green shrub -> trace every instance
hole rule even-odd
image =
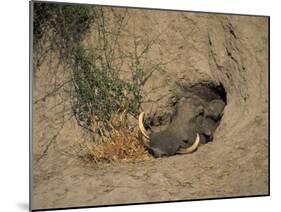
[[[120,79],[117,74],[112,71],[99,68],[90,61],[94,60],[91,56],[87,55],[87,52],[81,47],[77,52],[75,59],[76,63],[73,69],[73,78],[77,95],[76,111],[78,111],[78,116],[80,121],[86,121],[88,126],[93,116],[97,117],[99,121],[106,123],[110,118],[111,113],[113,112],[117,113],[123,111],[136,115],[138,113],[140,101],[139,88],[132,82],[126,82]]]
[[[112,113],[124,112],[136,115],[139,109],[141,100],[139,80],[135,78],[142,75],[138,74],[131,82],[120,80],[119,73],[115,73],[111,67],[105,66],[98,66],[94,57],[95,52],[87,50],[82,43],[83,37],[92,24],[93,24],[100,13],[96,13],[96,6],[88,5],[66,4],[34,2],[34,36],[35,62],[34,71],[40,65],[44,56],[50,50],[54,50],[59,52],[59,59],[63,61],[70,73],[75,92],[70,92],[73,106],[73,111],[79,124],[87,129],[92,130],[91,125],[94,117],[97,121],[102,122],[104,127],[109,128],[107,124]]]

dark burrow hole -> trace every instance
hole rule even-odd
[[[189,86],[182,88],[188,92],[193,93],[203,98],[208,101],[210,101],[214,99],[221,99],[226,105],[227,103],[227,94],[225,89],[222,83],[219,83],[219,84],[209,81],[205,81],[207,82],[199,82]]]
[[[224,109],[227,103],[227,93],[222,83],[217,83],[210,81],[201,81],[196,83],[187,85],[178,85],[175,90],[175,94],[171,99],[171,104],[170,106],[173,110],[164,121],[164,117],[167,117],[167,113],[160,115],[148,118],[146,121],[151,122],[145,126],[150,130],[150,153],[157,157],[166,156],[177,154],[179,150],[191,148],[199,142],[195,142],[199,136],[200,138],[200,143],[205,144],[213,140],[215,132],[220,123],[224,113]],[[166,128],[158,130],[158,125],[166,125]]]

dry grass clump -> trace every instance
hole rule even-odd
[[[135,130],[132,132],[126,129],[120,130],[113,130],[109,137],[104,138],[104,140],[100,143],[87,143],[86,145],[88,152],[87,159],[96,163],[102,162],[125,161],[129,161],[144,160],[149,158],[150,156],[147,151],[145,147],[139,130]]]
[[[111,114],[111,118],[108,124],[111,128],[110,132],[105,133],[104,130],[100,131],[102,136],[101,141],[97,142],[87,142],[85,146],[87,151],[84,157],[89,162],[93,162],[98,163],[103,162],[126,161],[137,161],[149,159],[151,157],[148,152],[144,144],[144,139],[143,141],[142,135],[138,128],[131,130],[126,127],[126,123],[125,112],[118,114]],[[92,128],[96,128],[97,124],[93,122],[92,124]]]

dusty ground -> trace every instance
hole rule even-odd
[[[71,114],[62,114],[69,105],[64,100],[68,98],[60,94],[42,99],[52,88],[64,82],[67,75],[56,62],[56,54],[50,54],[38,71],[34,75],[34,130],[33,153],[33,183],[32,187],[33,209],[87,206],[112,204],[222,197],[253,195],[262,195],[268,193],[268,33],[268,20],[264,17],[211,15],[196,13],[182,13],[158,11],[133,10],[127,14],[128,22],[119,42],[123,44],[123,50],[132,51],[131,41],[127,35],[134,33],[135,38],[142,40],[157,39],[148,55],[145,64],[147,72],[151,71],[154,64],[162,67],[153,72],[143,89],[143,93],[147,101],[142,104],[143,111],[160,113],[168,109],[167,102],[175,81],[188,82],[195,82],[201,80],[210,80],[223,83],[227,93],[227,103],[222,121],[215,135],[214,142],[200,147],[195,153],[188,155],[177,155],[169,158],[153,159],[133,163],[123,162],[111,164],[83,164],[77,155],[77,143],[88,137],[77,124]],[[90,33],[85,41],[89,46],[94,44],[94,34]],[[53,81],[54,74],[58,76],[59,81]],[[125,64],[122,70],[130,69]],[[115,10],[121,13],[125,11],[121,9]]]

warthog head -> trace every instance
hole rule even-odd
[[[144,119],[145,113],[141,112],[139,116],[139,128],[145,138],[147,147],[155,157],[168,156],[176,154],[181,154],[192,153],[198,148],[199,144],[204,144],[213,140],[213,135],[221,119],[225,105],[225,101],[212,90],[206,86],[194,86],[193,89],[186,90],[185,95],[181,96],[175,106],[175,111],[170,119],[171,121],[165,130],[158,132],[153,132],[151,129],[147,130],[144,126]]]

